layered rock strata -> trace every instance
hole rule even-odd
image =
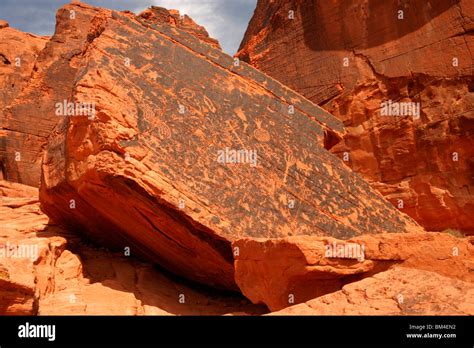
[[[10,27],[6,21],[0,21],[0,147],[0,178],[16,181],[29,181],[28,174],[23,165],[30,158],[35,157],[34,149],[40,148],[44,143],[35,136],[36,129],[42,126],[37,123],[31,124],[19,117],[12,117],[5,109],[20,95],[22,90],[26,87],[34,71],[35,63],[38,56],[48,42],[48,38],[25,33]],[[36,176],[36,185],[39,185],[39,171]]]

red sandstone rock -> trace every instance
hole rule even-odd
[[[423,270],[397,267],[359,281],[345,285],[341,290],[270,314],[273,315],[474,315],[474,287],[473,283],[442,276],[436,273]]]
[[[322,147],[338,149],[337,143],[344,134],[341,123],[294,92],[243,64],[236,66],[202,27],[177,12],[154,7],[137,16],[129,12],[119,13],[75,3],[59,10],[57,32],[39,56],[31,80],[14,102],[15,94],[10,94],[2,136],[13,127],[16,136],[8,136],[0,149],[8,177],[36,185],[42,149],[50,132],[57,123],[56,102],[95,102],[95,117],[68,117],[55,129],[45,157],[41,196],[43,209],[59,223],[88,233],[97,242],[129,249],[133,255],[144,256],[179,274],[215,287],[235,288],[232,256],[234,252],[237,284],[251,301],[265,303],[273,310],[289,306],[288,295],[294,295],[294,302],[309,301],[276,314],[473,314],[472,239],[459,239],[439,233],[408,233],[376,234],[382,232],[416,232],[422,229],[388,205],[365,182],[345,168]],[[0,258],[0,314],[259,314],[265,311],[235,295],[207,289],[179,279],[135,259],[84,244],[77,235],[50,223],[40,209],[35,188],[0,181],[0,251],[13,250],[16,245],[37,245],[37,258]],[[237,146],[238,149],[258,149],[258,166],[216,165],[216,150]],[[324,245],[331,242],[364,244],[364,261],[324,257]],[[20,164],[12,163],[10,153],[16,147],[32,153]],[[396,184],[376,183],[382,192],[398,195]],[[295,114],[288,113],[288,105],[295,106]],[[0,21],[0,35],[7,27]],[[452,92],[448,83],[444,97]],[[312,235],[285,238],[293,234]]]
[[[43,165],[43,180],[40,193],[43,210],[55,221],[88,233],[99,243],[123,249],[130,248],[132,254],[144,256],[177,274],[213,286],[235,290],[231,241],[243,237],[282,237],[292,235],[332,235],[343,239],[364,233],[401,232],[420,229],[415,223],[392,207],[323,147],[336,140],[343,132],[341,124],[329,114],[290,90],[245,64],[237,65],[232,58],[178,27],[125,14],[83,6],[67,5],[59,13],[75,10],[78,16],[93,21],[93,35],[83,32],[78,36],[94,38],[76,57],[75,66],[80,67],[67,81],[71,100],[77,103],[95,103],[95,118],[83,116],[65,118],[48,144]],[[57,34],[68,40],[70,18],[58,15]],[[223,163],[230,151],[244,151],[240,163]],[[48,117],[55,114],[49,101],[41,105]]]
[[[417,233],[365,235],[356,237],[343,241],[332,238],[307,236],[284,239],[261,240],[243,239],[233,243],[233,248],[239,251],[235,259],[235,278],[243,294],[255,303],[265,303],[273,312],[294,304],[303,302],[339,290],[346,284],[385,270],[395,265],[436,272],[444,276],[473,283],[474,255],[474,238],[458,238],[444,233]]]
[[[5,140],[0,141],[0,167],[3,177],[8,180],[24,183],[33,186],[39,186],[42,155],[49,136],[62,117],[50,111],[56,109],[56,104],[70,99],[72,80],[76,75],[80,64],[81,55],[103,29],[107,16],[111,16],[111,11],[100,10],[76,1],[74,4],[60,9],[57,14],[58,26],[55,33],[44,49],[47,39],[20,32],[10,27],[0,30],[0,76],[0,88],[0,105],[2,112],[0,137]],[[210,37],[205,29],[186,16],[181,17],[177,11],[153,7],[140,14],[138,18],[148,23],[164,23],[184,30],[212,47],[220,49],[218,42]],[[15,66],[15,60],[19,56],[22,60],[20,68]],[[126,12],[123,16],[136,17],[132,12]],[[31,78],[34,65],[36,70]]]
[[[140,17],[151,22],[165,23],[183,30],[195,36],[204,42],[210,45],[215,48],[220,50],[221,48],[218,41],[210,37],[208,33],[205,28],[195,23],[189,16],[185,15],[180,15],[179,11],[175,10],[168,10],[161,7],[153,6],[139,14],[139,18]]]
[[[2,144],[3,162],[7,179],[37,187],[40,181],[40,168],[43,150],[49,136],[62,117],[51,111],[55,110],[55,104],[69,99],[71,92],[71,82],[76,75],[81,54],[87,45],[91,43],[94,37],[100,30],[101,13],[84,4],[75,3],[74,7],[60,9],[57,13],[58,26],[55,33],[46,46],[40,53],[37,58],[33,75],[27,85],[5,111],[5,116],[2,121],[2,128],[10,130],[13,135],[9,135]],[[16,162],[14,154],[20,152],[21,159]],[[82,11],[73,12],[75,7]]]
[[[474,180],[472,175],[474,163],[474,64],[472,55],[474,51],[474,4],[471,0],[427,2],[423,0],[406,1],[318,0],[260,0],[237,56],[292,88],[323,107],[344,122],[347,132],[342,141],[331,150],[346,161],[347,165],[373,182],[375,187],[396,206],[409,215],[429,230],[459,229],[469,233],[474,233]],[[389,100],[406,103],[420,103],[420,117],[416,119],[409,116],[381,116],[381,103]],[[401,20],[399,11],[403,11]]]
[[[21,91],[26,85],[31,76],[36,59],[39,53],[44,47],[47,41],[47,37],[41,37],[21,32],[15,29],[9,27],[7,21],[0,21],[0,131],[0,178],[17,178],[21,180],[22,176],[18,169],[25,157],[30,150],[31,140],[29,136],[22,133],[16,127],[13,121],[8,119],[5,114],[6,107],[19,95]]]
[[[159,270],[153,265],[140,262],[132,257],[128,257],[86,244],[77,236],[60,227],[48,224],[48,218],[39,210],[38,190],[27,186],[0,181],[0,315],[156,315],[214,315],[233,314],[240,315],[265,313],[265,308],[251,304],[241,296],[217,291],[197,286],[179,279]],[[6,246],[10,250],[6,254]]]

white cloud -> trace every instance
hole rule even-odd
[[[211,37],[216,38],[220,43],[224,51],[232,55],[236,52],[245,32],[249,20],[255,6],[256,0],[241,0],[237,1],[221,0],[154,0],[156,6],[164,7],[168,9],[175,9],[179,10],[181,14],[186,14],[192,18],[196,23],[205,27]]]
[[[218,34],[218,28],[222,26],[224,19],[219,14],[219,9],[218,2],[214,1],[192,0],[155,0],[155,4],[158,6],[164,7],[168,9],[178,9],[181,14],[186,14],[192,18],[197,23],[206,27],[209,33]]]

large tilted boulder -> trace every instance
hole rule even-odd
[[[474,163],[474,63],[472,55],[474,51],[474,2],[470,0],[449,1],[399,0],[372,1],[356,0],[260,0],[237,56],[299,92],[343,121],[347,131],[343,140],[331,149],[351,168],[373,182],[375,187],[394,204],[430,231],[440,231],[451,227],[474,234],[474,181],[472,175]],[[404,112],[396,112],[397,106],[405,108]],[[392,112],[385,113],[390,103]]]
[[[33,135],[41,125],[37,122],[23,124],[23,118],[13,118],[6,110],[7,106],[19,95],[30,79],[35,65],[36,58],[47,42],[48,38],[25,33],[8,26],[8,22],[0,20],[0,179],[3,178],[16,181],[29,181],[27,170],[23,170],[23,165],[30,157],[32,149],[39,148],[44,144]],[[36,186],[39,186],[39,170],[36,176]]]
[[[422,233],[396,233],[358,236],[347,240],[340,240],[329,237],[301,236],[279,239],[244,239],[235,241],[232,246],[239,252],[235,259],[235,278],[243,294],[255,303],[265,303],[273,312],[341,289],[344,285],[386,270],[394,266],[420,269],[435,272],[447,277],[455,278],[468,282],[474,283],[474,275],[472,271],[474,264],[474,238],[458,238],[445,233],[424,232]],[[392,285],[387,283],[388,288]]]
[[[144,256],[176,273],[212,286],[235,289],[231,242],[242,237],[284,237],[292,235],[328,235],[343,239],[366,233],[402,232],[420,229],[418,225],[394,208],[361,179],[324,148],[332,146],[343,134],[342,124],[331,115],[287,88],[251,67],[233,59],[187,30],[146,17],[72,4],[58,11],[57,33],[67,42],[69,33],[89,39],[73,57],[76,69],[67,81],[68,102],[77,106],[54,131],[45,153],[40,194],[42,208],[53,220],[88,233],[97,242],[117,247],[125,253]],[[55,117],[54,99],[38,107],[44,108],[45,117]],[[90,25],[77,26],[68,14],[73,9],[77,18],[89,18]],[[70,26],[86,32],[75,33]]]

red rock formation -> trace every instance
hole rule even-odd
[[[474,286],[472,282],[467,282],[442,276],[436,273],[422,270],[401,268],[395,268],[375,275],[357,282],[346,285],[339,291],[270,314],[273,315],[474,315]]]
[[[346,284],[385,270],[394,266],[404,267],[436,272],[446,277],[455,278],[474,284],[474,276],[471,271],[474,266],[474,238],[458,238],[444,233],[417,233],[365,235],[344,241],[326,237],[326,238],[308,236],[283,239],[261,240],[243,239],[233,243],[233,248],[239,250],[235,260],[235,278],[243,294],[255,303],[265,303],[273,312],[294,304],[304,302],[341,289]],[[387,283],[388,288],[393,285]]]
[[[373,182],[375,187],[396,206],[419,222],[428,230],[459,229],[470,233],[474,232],[474,120],[474,64],[472,55],[474,51],[474,3],[469,0],[455,0],[431,2],[422,0],[404,1],[279,0],[269,1],[260,0],[237,56],[316,102],[344,122],[347,132],[342,141],[331,150],[344,160],[347,165]],[[381,116],[381,103],[389,101],[405,103],[420,103],[420,116]]]
[[[6,178],[14,180],[21,180],[22,176],[18,170],[18,168],[28,155],[31,146],[35,147],[39,147],[33,139],[27,134],[22,133],[21,128],[18,128],[16,120],[8,119],[5,114],[5,109],[19,94],[30,78],[32,73],[36,58],[47,42],[47,38],[28,34],[9,27],[7,21],[0,21],[0,128],[0,178]]]
[[[133,258],[84,243],[78,236],[48,222],[48,218],[39,210],[38,189],[0,180],[0,223],[2,230],[0,237],[0,315],[156,315],[180,314],[189,315],[259,315],[267,312],[263,307],[252,305],[238,295],[218,292],[179,279]],[[402,234],[391,234],[357,237],[367,243],[366,259],[377,264],[385,260],[404,262],[389,270],[375,274],[368,272],[364,274],[367,278],[347,284],[339,291],[273,313],[279,315],[434,315],[470,315],[474,313],[472,294],[472,258],[466,258],[465,241],[436,233]],[[267,245],[266,257],[281,248],[280,260],[284,263],[292,262],[293,270],[301,267],[302,256],[288,254],[292,245],[313,266],[302,276],[306,277],[317,268],[328,274],[331,268],[339,274],[352,268],[340,258],[323,270],[320,240],[313,237],[297,237],[293,241],[279,240],[257,244],[253,241],[239,241],[241,260],[236,262],[252,262],[248,258],[253,251],[256,256],[263,254],[260,246]],[[273,262],[276,267],[262,277],[256,268],[252,269],[255,284],[265,282],[278,271],[279,264]],[[454,240],[459,248],[459,260],[447,254]],[[18,250],[35,251],[28,254],[20,254]],[[275,289],[286,285],[284,280]],[[7,242],[10,255],[5,254]],[[431,268],[439,273],[427,272]],[[444,271],[449,277],[440,276]],[[435,255],[431,259],[426,257],[430,254]],[[472,244],[467,248],[472,252]],[[35,245],[37,249],[28,249]]]
[[[417,224],[394,208],[327,150],[346,146],[348,137],[337,119],[266,75],[222,53],[218,43],[188,17],[180,17],[178,12],[153,7],[137,16],[127,11],[120,13],[75,2],[58,10],[56,32],[39,55],[31,55],[30,75],[7,70],[7,77],[19,80],[20,89],[3,91],[4,105],[1,157],[8,178],[36,185],[42,156],[41,208],[60,226],[52,223],[40,209],[37,188],[0,181],[0,314],[113,314],[263,314],[267,309],[250,303],[239,294],[208,288],[189,279],[216,287],[239,290],[255,303],[265,303],[272,311],[287,307],[281,314],[472,314],[473,253],[472,238],[459,239],[445,234],[423,232]],[[348,255],[327,255],[326,244],[364,245],[362,260],[347,259]],[[378,83],[395,78],[367,68],[370,61],[354,51],[359,68]],[[15,164],[8,154],[18,147],[28,154]],[[333,106],[348,96],[343,93],[330,99]],[[119,248],[118,253],[99,248],[91,243]],[[188,279],[184,280],[154,265],[155,263]],[[87,233],[93,241],[86,241],[76,231]],[[134,256],[147,257],[153,264],[137,260]],[[9,27],[0,21],[0,34]],[[19,256],[19,250],[27,250],[33,254]],[[297,1],[305,9],[310,2]]]
[[[181,280],[157,269],[153,265],[140,262],[135,259],[84,243],[78,236],[48,222],[48,217],[40,212],[37,189],[23,185],[0,181],[0,225],[2,226],[0,238],[0,315],[168,315],[172,314],[186,315],[261,314],[267,312],[264,307],[253,305],[237,294],[219,292]]]
[[[42,52],[48,38],[23,33],[8,27],[8,23],[2,24],[0,34],[0,80],[0,105],[2,112],[0,142],[0,168],[5,179],[39,187],[40,177],[40,167],[43,151],[49,136],[62,117],[50,111],[56,109],[56,103],[68,100],[71,94],[72,79],[76,76],[80,63],[81,55],[103,28],[106,13],[77,1],[73,7],[60,9],[57,14],[58,26],[55,33]],[[198,25],[187,16],[181,17],[177,11],[169,11],[162,8],[152,7],[138,16],[148,23],[166,23],[186,31],[212,47],[220,49],[219,43],[214,39],[210,38],[204,28]],[[15,67],[15,60],[18,56],[21,60],[21,67]],[[122,15],[134,17],[134,13],[126,12]],[[109,16],[112,11],[107,11]]]
[[[40,196],[43,210],[56,221],[90,233],[96,241],[122,249],[130,248],[133,255],[142,255],[176,273],[212,286],[235,289],[231,242],[240,237],[283,237],[293,234],[332,235],[343,239],[364,233],[399,232],[420,229],[415,223],[392,207],[323,147],[342,135],[342,126],[336,119],[300,96],[245,64],[239,65],[230,57],[180,28],[123,13],[69,4],[59,12],[56,35],[68,38],[71,19],[60,14],[74,10],[80,18],[86,18],[95,25],[80,25],[93,33],[81,32],[80,37],[94,38],[75,57],[76,75],[70,75],[64,90],[72,91],[70,98],[74,103],[95,104],[95,117],[67,117],[50,140],[44,160]],[[40,106],[50,115],[54,113],[49,100]]]
[[[16,137],[7,137],[4,146],[8,155],[20,148],[21,161],[15,161],[10,154],[5,160],[5,166],[8,180],[24,183],[33,186],[39,186],[40,178],[40,168],[43,149],[52,130],[63,117],[55,113],[55,104],[68,100],[71,94],[70,87],[73,79],[76,75],[81,54],[87,45],[89,45],[100,30],[100,13],[85,5],[76,2],[76,8],[83,9],[76,13],[73,8],[59,10],[57,14],[58,26],[55,34],[38,56],[35,66],[35,71],[28,84],[11,104],[5,113],[5,117],[2,127],[16,132]]]
[[[210,37],[206,29],[203,27],[195,23],[189,16],[185,15],[180,15],[179,11],[175,10],[169,10],[161,7],[153,6],[139,14],[139,18],[140,17],[151,22],[165,23],[171,26],[173,26],[185,31],[198,38],[202,41],[208,44],[217,49],[221,49],[220,45],[218,41]]]

